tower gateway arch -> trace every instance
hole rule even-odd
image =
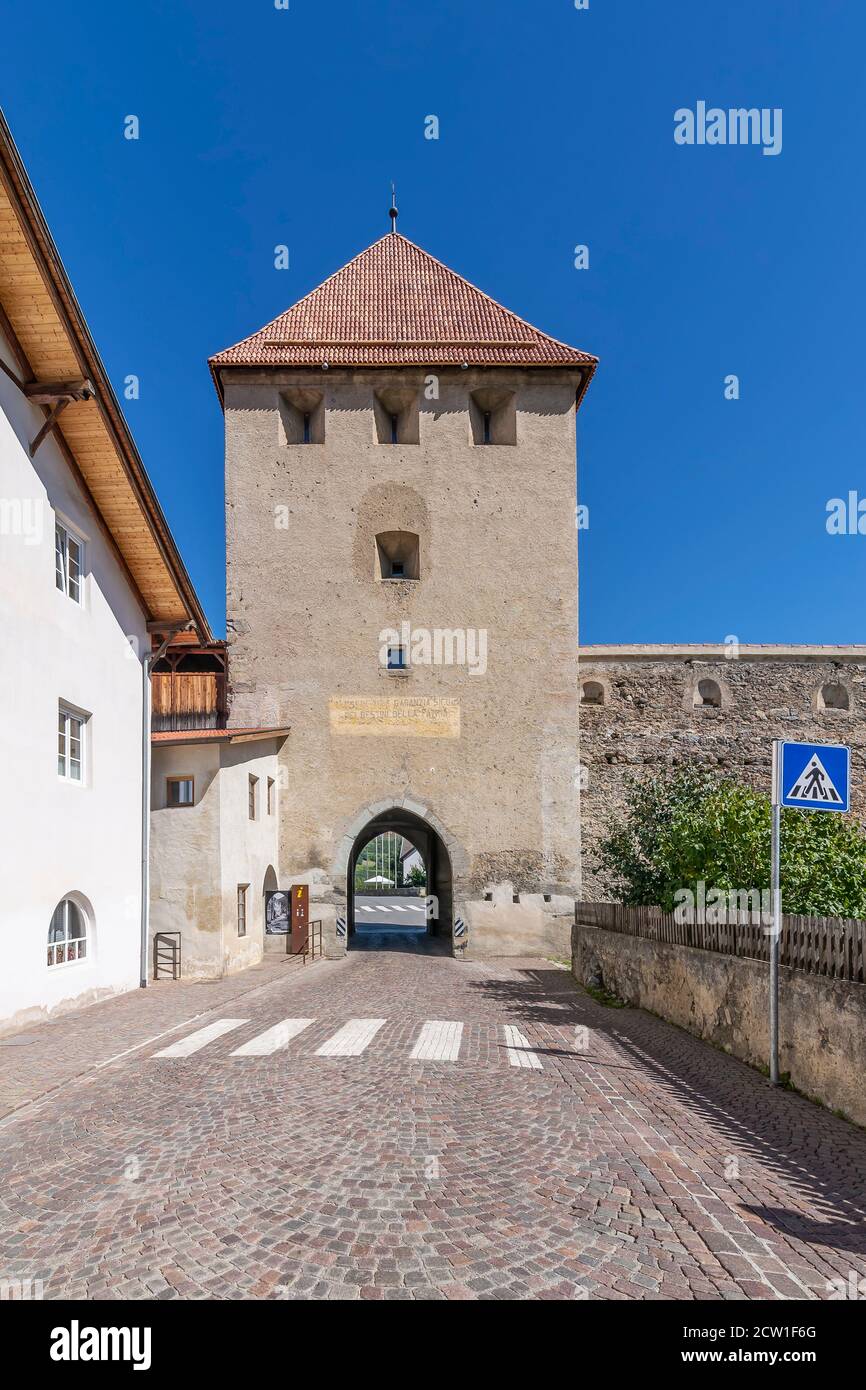
[[[471,956],[566,952],[580,874],[577,658],[576,416],[597,360],[533,328],[393,228],[276,319],[209,361],[225,417],[228,639],[230,646],[230,726],[290,726],[281,756],[277,811],[280,823],[279,887],[309,882],[311,917],[322,917],[329,954],[352,946],[351,874],[355,856],[379,826],[424,840],[439,941]]]

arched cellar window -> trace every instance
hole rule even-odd
[[[581,705],[589,705],[600,706],[605,703],[604,696],[604,689],[600,682],[589,680],[584,682],[581,688]]]
[[[714,680],[705,678],[698,682],[695,700],[696,706],[716,708],[720,708],[722,703],[720,685]]]
[[[819,708],[826,710],[849,710],[850,706],[849,694],[847,688],[839,682],[833,682],[822,685],[819,696]]]
[[[88,945],[87,919],[81,908],[71,898],[66,898],[58,904],[52,916],[48,931],[47,962],[49,967],[71,963],[86,958]]]

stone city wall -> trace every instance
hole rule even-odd
[[[866,821],[866,647],[743,647],[733,643],[719,647],[605,646],[580,648],[579,750],[581,769],[582,897],[588,901],[606,901],[611,896],[598,866],[598,845],[612,819],[622,808],[627,775],[648,776],[690,762],[770,792],[772,740],[777,739],[848,743],[852,749],[852,811]],[[830,701],[846,702],[847,708],[828,707]]]

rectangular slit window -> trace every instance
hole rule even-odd
[[[84,739],[84,718],[61,706],[58,711],[58,774],[62,779],[79,783],[83,781],[84,761],[83,757]]]
[[[275,810],[276,794],[276,788],[275,779],[269,777],[267,780],[267,810],[269,815],[273,814]]]
[[[259,780],[257,776],[249,775],[248,800],[248,804],[249,820],[255,820],[258,818],[258,788]]]
[[[76,603],[81,603],[82,591],[83,544],[80,540],[58,522],[55,526],[55,576],[56,588],[64,593]]]
[[[247,920],[247,894],[249,885],[239,885],[237,891],[237,927],[238,937],[244,937],[246,934]]]

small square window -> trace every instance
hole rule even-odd
[[[194,802],[194,777],[168,777],[167,782],[167,804],[171,807],[192,806]]]
[[[248,798],[248,804],[249,820],[258,820],[258,796],[259,780],[257,776],[249,775]]]
[[[403,670],[408,669],[407,648],[402,645],[397,646],[389,646],[387,656],[387,669],[392,670]]]

